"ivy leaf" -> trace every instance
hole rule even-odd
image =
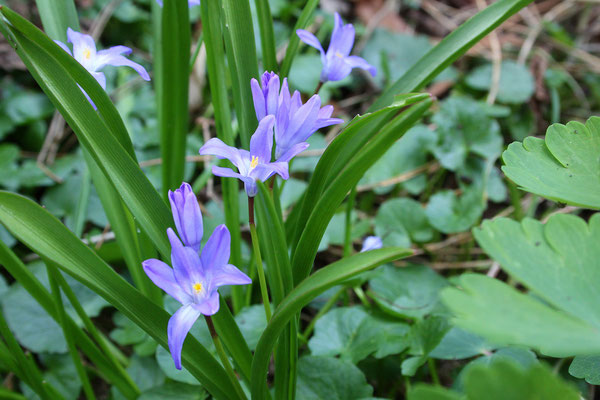
[[[595,385],[600,385],[600,356],[594,355],[589,355],[585,356],[576,356],[569,367],[569,373],[573,376],[577,378],[583,379],[590,384]]]
[[[500,80],[498,88],[497,100],[502,103],[513,104],[520,104],[528,102],[535,90],[534,79],[528,68],[511,60],[506,60],[501,63]],[[476,68],[468,74],[465,82],[469,86],[474,89],[485,91],[489,91],[492,85],[492,70],[493,68],[491,64],[486,64]]]
[[[385,311],[393,315],[403,318],[414,318],[419,319],[435,311],[440,311],[439,294],[440,290],[448,285],[445,279],[427,267],[414,265],[403,268],[396,268],[385,264],[377,275],[369,281],[370,289],[369,293],[375,302]]]
[[[356,400],[372,396],[373,388],[368,384],[362,371],[352,363],[335,358],[310,356],[304,356],[298,360],[298,374],[296,398],[299,400],[319,400],[323,399],[334,400]]]
[[[517,142],[511,144],[502,156],[505,165],[502,169],[506,176],[517,184],[524,190],[534,193],[555,201],[593,209],[600,209],[600,161],[597,156],[600,152],[600,117],[591,117],[585,125],[578,122],[570,122],[566,125],[554,124],[548,128],[545,140],[531,137],[525,139],[522,144]]]
[[[465,163],[469,154],[474,154],[489,160],[494,160],[501,154],[503,147],[503,139],[500,132],[499,123],[488,116],[489,110],[479,102],[464,97],[452,97],[442,103],[440,110],[432,119],[437,126],[436,132],[438,137],[438,143],[433,146],[433,153],[443,167],[455,171],[462,167]]]
[[[471,227],[478,222],[486,206],[482,187],[478,185],[472,185],[465,188],[461,195],[457,196],[454,191],[448,190],[443,190],[438,192],[431,197],[425,211],[431,225],[441,232],[448,234],[466,231]]]
[[[434,231],[429,223],[428,219],[421,204],[414,200],[409,198],[401,198],[388,200],[382,204],[377,213],[375,220],[376,225],[375,230],[376,235],[383,239],[384,245],[390,246],[409,247],[411,242],[421,243],[430,241],[433,237]]]
[[[338,356],[342,359],[356,363],[379,350],[386,341],[388,334],[392,334],[397,341],[399,335],[403,334],[404,338],[394,344],[395,349],[388,346],[379,354],[389,354],[402,352],[408,346],[406,335],[409,329],[408,325],[403,323],[384,320],[371,315],[361,307],[346,307],[333,309],[321,317],[315,324],[315,332],[308,344],[312,355],[319,356]]]

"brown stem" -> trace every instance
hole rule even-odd
[[[318,94],[322,87],[324,83],[325,82],[320,81],[319,82],[315,90],[315,94]]]
[[[255,225],[254,205],[254,197],[248,197],[248,206],[249,220],[249,224],[251,225]]]
[[[210,316],[205,315],[205,319],[212,338],[214,339],[219,337],[215,329],[212,319],[212,317]]]

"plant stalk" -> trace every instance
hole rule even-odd
[[[271,320],[271,314],[269,298],[266,282],[262,260],[260,251],[260,247],[256,228],[254,212],[254,197],[248,197],[248,202],[249,222],[252,242],[253,252],[255,256],[257,272],[259,277],[259,281],[267,322]]]

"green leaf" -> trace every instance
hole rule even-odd
[[[445,168],[455,171],[464,166],[469,154],[474,154],[494,161],[501,154],[503,147],[503,140],[498,123],[487,115],[484,104],[465,97],[452,97],[442,103],[440,111],[434,115],[433,121],[437,126],[438,143],[432,148],[435,156]]]
[[[299,359],[298,368],[298,385],[296,395],[297,400],[318,400],[322,399],[341,400],[357,400],[363,398],[372,396],[373,388],[367,383],[364,375],[361,370],[350,362],[334,358],[324,357],[305,356]]]
[[[407,93],[416,91],[423,87],[466,52],[471,47],[507,19],[529,4],[533,0],[500,0],[495,2],[469,19],[446,37],[416,63],[399,79],[370,107],[368,111],[374,111],[392,103],[394,96],[400,93]]]
[[[195,386],[198,389],[198,381],[185,367],[180,370],[176,369],[171,355],[168,350],[167,350],[162,347],[158,347],[156,353],[156,360],[161,370],[168,378],[173,380],[179,382]]]
[[[36,4],[46,32],[49,36],[64,43],[67,43],[67,26],[77,31],[80,31],[76,7],[75,6],[74,0],[36,0]]]
[[[569,373],[573,376],[577,378],[583,379],[590,384],[595,385],[600,384],[600,356],[587,355],[587,356],[576,356],[569,367]]]
[[[383,203],[378,210],[375,220],[375,234],[382,238],[384,245],[389,246],[409,246],[411,242],[420,243],[430,241],[433,237],[434,231],[430,225],[424,210],[420,203],[410,198],[403,198],[387,200]]]
[[[521,143],[512,143],[502,155],[505,165],[502,169],[506,176],[517,184],[524,190],[543,196],[552,200],[593,209],[600,209],[600,184],[596,183],[600,180],[599,162],[597,156],[600,152],[600,117],[591,117],[585,125],[578,122],[571,122],[566,125],[555,124],[548,128],[545,140],[531,137],[527,138]]]
[[[163,385],[165,381],[165,375],[159,367],[157,363],[153,358],[147,357],[141,357],[135,354],[130,358],[130,362],[127,368],[127,371],[138,387],[143,393],[156,387]],[[114,399],[112,400],[122,400],[124,397],[113,388],[111,391]]]
[[[430,357],[439,359],[454,360],[469,358],[473,357],[477,355],[488,354],[495,349],[495,346],[489,344],[481,337],[454,326],[446,334],[441,341],[429,355]]]
[[[502,103],[513,104],[520,104],[528,102],[535,90],[533,77],[530,71],[525,65],[519,64],[511,60],[505,60],[501,63],[500,78],[498,89],[497,100]],[[492,85],[492,70],[493,68],[491,64],[486,64],[473,69],[467,76],[465,81],[468,86],[475,89],[485,91],[489,91]]]
[[[186,139],[188,131],[188,122],[189,114],[188,107],[190,48],[190,32],[188,3],[183,0],[172,0],[164,3],[161,26],[161,44],[162,48],[159,54],[161,58],[158,72],[162,75],[157,80],[158,117],[159,117],[162,164],[162,192],[166,199],[167,191],[179,187],[184,177]]]
[[[379,350],[388,338],[386,334],[392,330],[397,341],[399,332],[408,333],[408,327],[405,323],[387,321],[383,319],[374,317],[361,307],[351,307],[347,308],[335,308],[324,315],[316,322],[314,334],[308,344],[313,356],[340,356],[340,359],[356,363]],[[385,352],[390,350],[385,348]]]
[[[289,321],[306,305],[320,294],[337,284],[384,263],[411,254],[410,250],[394,248],[385,248],[357,254],[338,261],[326,267],[320,269],[297,285],[275,310],[257,345],[252,364],[252,377],[251,382],[252,398],[262,398],[261,394],[266,390],[266,378],[271,352],[276,343],[279,336],[286,327]]]
[[[417,321],[411,328],[409,335],[410,342],[409,353],[412,357],[405,359],[402,363],[402,374],[406,376],[414,376],[418,368],[426,362],[430,354],[439,344],[442,339],[450,328],[448,321],[444,317],[431,316],[431,317]]]
[[[6,114],[15,125],[23,125],[48,117],[54,110],[53,106],[46,96],[40,93],[21,91],[3,101],[3,109]]]
[[[240,135],[243,148],[248,148],[251,136],[257,125],[257,121],[252,99],[250,83],[252,78],[258,78],[258,63],[256,53],[255,38],[250,7],[249,0],[223,0],[222,4],[224,19],[224,31],[226,38],[227,55],[232,81],[232,88],[234,95],[234,102],[240,124]]]
[[[81,384],[76,372],[76,370],[71,358],[67,355],[58,355],[44,354],[41,358],[47,370],[43,372],[43,378],[57,390],[66,399],[78,398],[81,388]],[[23,387],[23,383],[21,383],[24,392],[29,399],[40,399],[37,395],[30,391],[31,389]]]
[[[411,388],[407,395],[407,400],[462,400],[465,398],[457,393],[441,387],[428,386],[421,383],[412,388]]]
[[[472,274],[463,274],[458,281],[462,289],[449,288],[442,292],[442,299],[455,316],[453,323],[462,328],[480,335],[497,344],[514,344],[539,349],[543,354],[560,357],[591,354],[600,352],[600,342],[598,328],[582,320],[551,308],[538,300],[519,292],[503,283],[485,276]]]
[[[467,230],[479,221],[486,207],[486,202],[481,188],[473,185],[466,188],[462,195],[457,196],[455,192],[450,190],[442,190],[433,195],[430,200],[425,211],[431,225],[440,231],[447,234],[452,233],[462,232]]]
[[[286,77],[290,71],[295,57],[299,48],[300,40],[298,36],[293,33],[290,37],[284,59],[282,62],[280,72],[281,77]],[[319,0],[307,0],[297,21],[292,31],[292,32],[296,32],[297,29],[306,29],[310,22],[312,16],[319,3]]]
[[[274,32],[273,21],[270,8],[269,0],[255,0],[256,7],[259,26],[262,49],[263,64],[266,71],[278,72],[278,66],[276,57],[276,53]]]
[[[385,265],[376,276],[369,281],[370,295],[377,304],[385,311],[402,318],[415,318],[419,319],[429,314],[440,310],[439,291],[448,285],[445,279],[426,266],[412,266],[401,268]]]

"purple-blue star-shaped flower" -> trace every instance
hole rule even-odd
[[[188,0],[188,3],[189,7],[195,6],[196,5],[200,5],[200,0]],[[161,0],[156,0],[158,4],[162,7],[163,7],[163,1]]]
[[[363,244],[362,248],[360,252],[364,252],[372,250],[379,249],[383,247],[382,239],[380,237],[376,236],[367,236],[363,242]]]
[[[209,316],[215,314],[219,309],[219,297],[218,288],[227,285],[243,285],[251,283],[251,279],[236,267],[229,264],[231,236],[225,225],[220,225],[215,230],[199,255],[198,250],[183,245],[173,230],[169,227],[167,232],[171,245],[171,260],[173,268],[169,267],[166,263],[156,259],[150,259],[143,262],[144,271],[155,284],[183,305],[172,315],[168,324],[168,346],[177,369],[181,369],[181,353],[184,341],[190,329],[201,314]],[[190,211],[184,205],[182,209],[179,204],[175,204],[177,215],[196,219],[193,225],[198,229],[196,236],[200,240],[202,236],[202,224],[201,215]]]
[[[360,57],[350,55],[354,43],[355,35],[355,30],[352,24],[348,24],[344,25],[342,19],[338,13],[335,13],[335,24],[330,43],[326,53],[321,44],[315,35],[305,30],[299,29],[296,32],[302,41],[310,46],[315,48],[320,51],[323,66],[320,78],[322,82],[333,81],[338,81],[348,76],[353,68],[360,68],[369,72],[372,76],[376,76],[376,68]]]
[[[203,233],[203,224],[201,211],[196,197],[190,185],[184,182],[181,187],[173,192],[169,190],[168,195],[177,231],[185,246],[190,247],[197,251],[199,251]]]
[[[250,80],[256,116],[259,121],[269,114],[276,117],[275,130],[275,160],[288,163],[293,157],[306,149],[310,145],[305,141],[317,130],[331,125],[343,122],[343,120],[336,118],[330,118],[333,111],[333,106],[327,105],[321,108],[321,100],[318,95],[314,95],[303,105],[300,94],[297,90],[291,96],[286,77],[281,85],[279,76],[272,72],[265,72],[261,78],[261,84],[255,79]]]
[[[199,153],[202,155],[214,155],[221,159],[227,159],[233,163],[237,168],[239,173],[234,172],[232,169],[215,166],[212,167],[213,174],[217,176],[238,178],[244,182],[246,192],[249,197],[254,197],[258,191],[256,181],[265,181],[275,174],[279,175],[284,179],[289,179],[288,167],[288,163],[280,161],[276,162],[271,162],[271,157],[273,142],[273,128],[275,121],[275,117],[268,115],[260,121],[258,127],[252,136],[250,142],[250,151],[229,146],[217,138],[213,138],[206,142],[200,149]]]
[[[150,78],[144,67],[126,58],[125,55],[131,54],[132,50],[125,46],[115,46],[108,49],[97,51],[94,39],[89,35],[80,33],[68,28],[67,33],[68,42],[73,44],[73,52],[65,43],[55,40],[56,43],[79,62],[97,81],[103,89],[106,89],[106,76],[100,70],[108,65],[115,66],[127,66],[132,68],[145,80],[149,82]],[[89,101],[93,104],[86,93]]]

